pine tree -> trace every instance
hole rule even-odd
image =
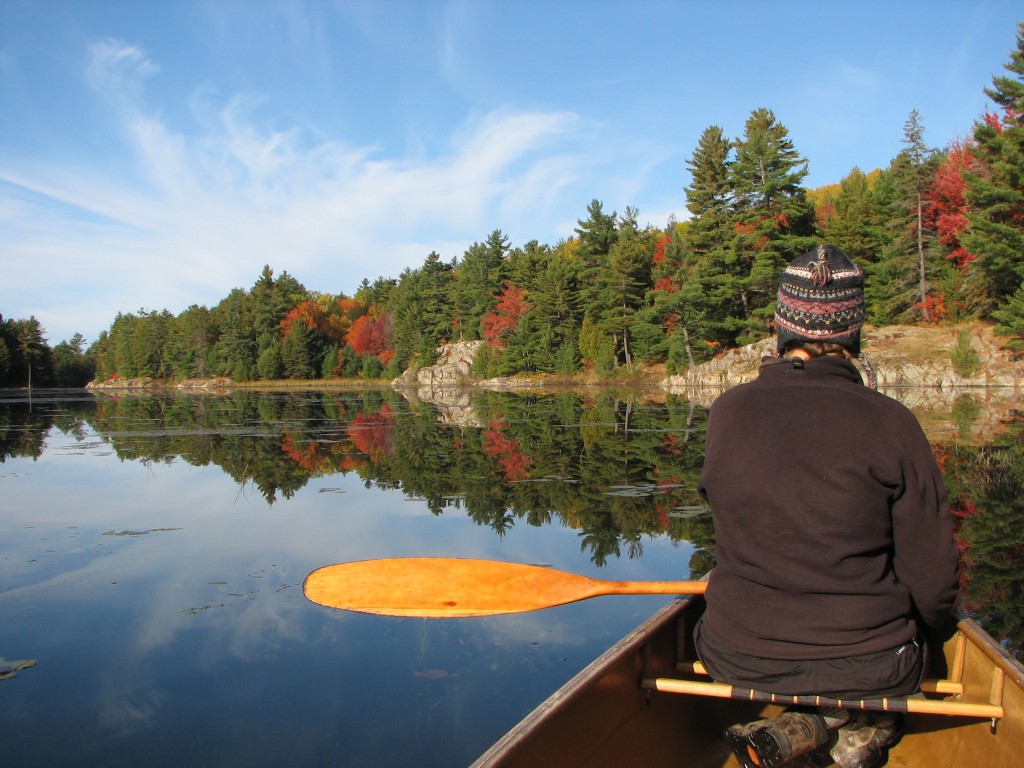
[[[612,337],[616,360],[630,367],[633,363],[631,344],[631,328],[635,322],[637,311],[643,306],[647,292],[651,284],[651,256],[653,249],[652,237],[649,230],[639,231],[637,227],[637,210],[627,207],[620,223],[618,236],[610,251],[607,268],[601,273],[599,281],[600,312],[599,316],[601,327]]]
[[[926,146],[923,139],[924,131],[917,109],[911,112],[905,127],[904,142],[907,146],[906,152],[910,163],[913,198],[912,203],[912,211],[914,218],[914,242],[917,258],[917,307],[921,310],[923,319],[927,322],[933,321],[926,303],[930,287],[925,255],[926,247],[926,237],[924,223],[925,206],[930,202],[926,198],[927,191],[931,186],[937,164],[929,162],[935,155],[934,151]]]
[[[1024,280],[1024,181],[1024,22],[1018,26],[1017,45],[1005,67],[1011,76],[996,76],[985,92],[1003,111],[1002,116],[990,115],[975,125],[974,138],[976,143],[974,153],[982,168],[974,172],[966,171],[969,227],[961,239],[964,246],[977,260],[971,265],[983,278],[987,309],[992,309],[1004,304],[1016,293]]]
[[[52,352],[45,337],[45,332],[42,326],[33,315],[26,319],[15,320],[4,323],[10,360],[9,367],[9,382],[15,386],[24,387],[48,386],[53,383],[53,374],[54,370]]]
[[[532,240],[522,247],[513,249],[507,257],[507,268],[508,280],[529,292],[534,290],[540,275],[547,266],[552,256],[553,250],[548,246],[539,244],[537,240]]]
[[[273,275],[273,271],[269,265],[265,265],[260,276],[254,284],[250,292],[253,308],[253,322],[256,329],[261,330],[275,327],[283,316],[275,295],[275,283]]]
[[[206,376],[207,359],[214,340],[214,330],[208,309],[197,305],[193,305],[170,321],[164,351],[164,360],[172,375],[177,379],[181,379]]]
[[[508,250],[507,238],[498,230],[494,230],[485,243],[473,243],[466,251],[456,271],[456,275],[452,288],[452,301],[455,319],[458,324],[458,332],[463,339],[471,340],[480,339],[480,322],[483,316],[493,308],[505,274],[504,258]]]
[[[1010,341],[1006,344],[1007,348],[1017,352],[1024,352],[1024,283],[1015,294],[1007,299],[1001,306],[992,313],[994,319],[999,321],[995,331],[1010,337]]]
[[[85,386],[92,378],[94,371],[92,364],[84,355],[85,339],[81,334],[75,333],[70,339],[59,343],[53,348],[54,380],[55,385],[59,387],[79,388]]]
[[[577,346],[581,316],[579,308],[579,276],[573,261],[565,257],[564,249],[560,249],[548,254],[543,267],[538,263],[533,287],[530,292],[532,327],[537,328],[543,334],[542,351],[536,357],[539,370],[564,372],[567,367],[574,370],[578,362]]]
[[[236,288],[216,307],[212,313],[220,329],[220,334],[214,349],[214,371],[219,375],[228,376],[237,380],[247,380],[253,377],[256,363],[256,337],[252,323],[251,302],[248,294],[244,290]]]
[[[806,161],[801,159],[791,141],[787,130],[767,108],[753,110],[745,125],[744,136],[735,143],[736,157],[731,169],[735,208],[734,233],[726,275],[735,281],[735,286],[724,286],[738,293],[744,313],[737,324],[740,331],[737,343],[749,343],[769,334],[779,274],[788,262],[814,245],[814,213],[802,184],[807,172]]]
[[[616,213],[606,214],[603,209],[603,202],[593,198],[587,209],[589,218],[578,220],[576,229],[577,241],[575,252],[580,261],[580,305],[582,312],[599,318],[603,308],[600,296],[600,280],[608,266],[609,255],[618,235],[616,228]]]
[[[855,262],[863,267],[878,260],[882,244],[881,215],[868,177],[856,166],[840,183],[838,193],[832,200],[832,213],[825,218],[819,217],[819,228],[823,239],[839,248]]]
[[[306,379],[313,378],[315,371],[319,370],[316,358],[312,333],[305,323],[300,320],[293,324],[282,340],[281,347],[281,360],[283,372],[287,377],[295,379]]]
[[[674,240],[669,244],[670,259],[679,265],[670,283],[661,283],[663,289],[671,290],[672,296],[655,297],[664,304],[666,328],[671,334],[671,343],[678,350],[681,345],[689,365],[702,356],[694,351],[697,338],[714,345],[733,346],[746,316],[745,265],[736,255],[733,241],[736,231],[732,150],[733,144],[727,141],[719,127],[712,126],[705,130],[689,164],[692,175],[691,185],[686,188],[687,206],[692,215],[682,241]],[[677,351],[674,360],[682,360]]]
[[[685,190],[687,208],[692,215],[687,231],[687,248],[699,259],[721,250],[729,238],[729,223],[731,216],[732,187],[730,169],[731,142],[727,139],[719,126],[709,126],[702,134],[691,159],[686,162],[691,174],[691,183]]]
[[[896,322],[931,321],[928,299],[933,284],[929,276],[933,267],[938,271],[942,268],[942,257],[932,248],[935,234],[924,227],[924,213],[928,204],[927,193],[942,158],[940,153],[926,146],[919,114],[913,110],[904,126],[904,148],[881,175],[875,190],[880,207],[885,234],[885,241],[877,263],[868,270],[866,293],[869,321],[881,324]]]
[[[427,347],[433,350],[441,341],[450,337],[452,331],[451,314],[451,287],[454,276],[454,265],[449,262],[442,262],[439,255],[433,250],[428,256],[419,274],[419,292],[422,299],[418,323],[424,338],[418,348]]]

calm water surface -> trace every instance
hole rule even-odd
[[[306,602],[300,587],[308,571],[333,562],[395,556],[473,557],[535,563],[606,579],[689,579],[710,567],[711,523],[694,491],[702,457],[705,410],[677,397],[483,395],[442,406],[407,400],[396,393],[372,391],[139,396],[129,397],[9,393],[0,403],[0,658],[39,662],[0,683],[0,741],[5,766],[465,766],[574,673],[663,604],[668,597],[606,597],[528,614],[456,620],[392,618],[333,611]],[[1013,557],[1013,541],[993,540],[977,511],[995,498],[1020,518],[1019,470],[1011,447],[988,446],[985,461],[955,445],[938,447],[958,501],[962,518],[980,532],[963,547],[978,561],[999,560],[981,591],[1005,594],[1005,557]],[[971,602],[1012,647],[1020,647],[1019,603],[982,599]]]

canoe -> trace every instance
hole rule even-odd
[[[757,694],[710,681],[694,661],[690,630],[705,605],[700,595],[677,598],[606,652],[528,715],[475,762],[471,768],[582,768],[623,767],[724,768],[738,764],[721,735],[726,726],[780,714],[785,704],[749,699]],[[922,687],[925,696],[865,702],[863,708],[906,710],[905,734],[889,752],[887,766],[984,766],[988,768],[1017,768],[1024,764],[1024,667],[1010,656],[971,619],[960,616],[956,633],[933,652],[933,673]]]

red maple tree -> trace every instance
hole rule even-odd
[[[939,236],[940,241],[951,249],[946,258],[962,269],[976,258],[964,249],[959,238],[968,226],[968,204],[965,197],[966,185],[963,171],[972,170],[976,163],[969,142],[954,142],[944,161],[936,171],[929,195],[931,202],[926,212],[931,225]]]
[[[532,307],[525,299],[526,291],[506,281],[499,296],[494,310],[485,314],[481,320],[481,327],[484,338],[493,344],[499,344],[502,338],[518,328],[519,320]]]
[[[392,328],[391,317],[388,313],[376,318],[369,314],[360,317],[354,321],[346,337],[347,344],[360,356],[377,356],[384,365],[390,360],[394,353],[392,341]]]

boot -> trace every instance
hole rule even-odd
[[[725,735],[742,768],[773,768],[814,750],[826,743],[828,736],[825,720],[817,713],[786,712],[777,717],[741,725],[734,725],[726,730]]]
[[[875,768],[884,764],[884,750],[896,742],[902,734],[902,719],[900,715],[891,713],[877,713],[859,712],[845,725],[838,729],[834,743],[829,751],[831,757],[837,768]]]

